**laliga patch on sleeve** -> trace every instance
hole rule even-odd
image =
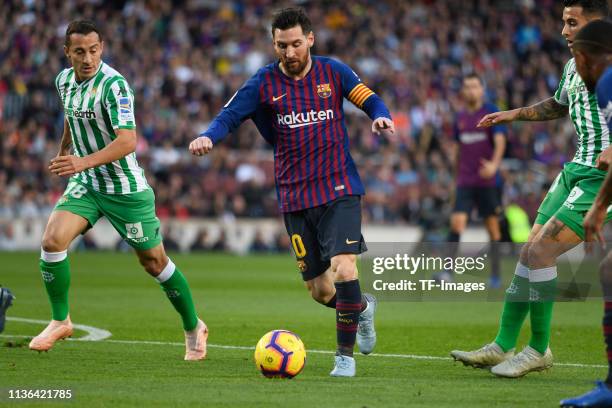
[[[130,109],[130,103],[129,98],[125,97],[121,97],[123,98],[119,98],[119,107],[122,109]]]
[[[129,98],[125,97],[121,97],[123,98],[119,98],[119,106],[120,120],[123,121],[133,121],[133,116],[130,104]]]

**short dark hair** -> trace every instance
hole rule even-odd
[[[312,30],[312,24],[304,9],[299,7],[294,7],[290,8],[285,8],[277,11],[273,16],[271,31],[273,38],[274,36],[275,29],[286,30],[294,27],[298,25],[301,26],[303,33],[308,35]]]
[[[606,18],[609,14],[609,8],[607,0],[564,0],[563,3],[564,7],[580,6],[585,14],[594,14],[599,15]]]
[[[596,20],[588,23],[577,33],[574,40],[573,47],[579,48],[590,54],[612,54],[612,22],[605,20]]]
[[[102,36],[99,31],[94,22],[87,20],[77,20],[70,22],[66,30],[65,40],[65,44],[68,48],[70,45],[70,36],[73,34],[81,34],[86,35],[92,32],[97,33],[99,38],[100,42],[102,41]]]
[[[469,79],[476,79],[481,83],[479,84],[484,85],[484,83],[482,79],[478,74],[474,73],[469,73],[465,75],[464,75],[462,79],[462,83]]]

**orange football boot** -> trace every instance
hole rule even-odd
[[[64,321],[52,320],[44,330],[29,343],[29,347],[31,350],[42,351],[47,351],[52,348],[56,341],[72,336],[73,332],[73,326],[69,316]]]
[[[195,329],[189,332],[185,331],[185,339],[186,351],[184,360],[191,361],[201,360],[205,358],[207,353],[207,347],[208,329],[206,325],[202,320],[198,319],[198,323]]]

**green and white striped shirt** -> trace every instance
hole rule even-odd
[[[610,134],[604,117],[598,106],[596,93],[589,93],[584,82],[577,72],[574,57],[566,63],[559,86],[554,96],[555,100],[562,105],[569,106],[569,113],[578,137],[578,145],[573,162],[588,166],[595,167],[596,160],[600,153],[611,145]]]
[[[78,83],[73,68],[62,70],[56,78],[55,84],[61,100],[72,138],[72,146],[74,154],[81,157],[91,154],[104,148],[116,138],[115,129],[135,129],[134,104],[134,94],[124,77],[102,61],[97,72],[92,78]],[[150,188],[146,180],[143,169],[137,163],[135,153],[131,153],[123,158],[108,164],[86,170],[72,177],[101,193],[123,195],[143,191]]]

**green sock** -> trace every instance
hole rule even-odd
[[[184,330],[190,331],[196,328],[198,322],[198,318],[195,309],[191,293],[187,280],[177,267],[170,260],[163,272],[157,277],[158,281],[165,278],[163,275],[172,275],[166,280],[160,283],[168,298],[173,305],[175,309],[181,316]]]
[[[506,352],[515,348],[522,325],[529,311],[529,279],[515,274],[513,279],[509,287],[506,292],[504,307],[500,323],[500,327],[495,342]],[[522,267],[527,268],[519,264],[517,268]]]
[[[553,306],[556,293],[557,280],[556,275],[556,267],[554,267],[555,271],[554,278],[549,280],[530,283],[532,299],[530,302],[530,311],[532,335],[528,345],[543,355],[546,351],[549,344]]]
[[[41,259],[39,263],[42,276],[51,305],[52,311],[52,319],[57,320],[65,320],[69,314],[68,292],[70,284],[70,270],[68,258],[67,257],[58,262],[47,262]]]

